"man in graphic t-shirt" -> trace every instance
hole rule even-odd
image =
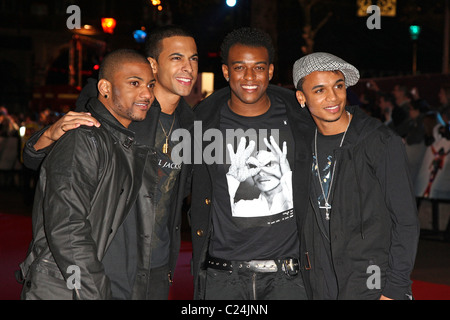
[[[221,131],[223,143],[218,153],[225,158],[212,164],[205,162],[193,165],[191,215],[195,299],[307,299],[298,261],[300,256],[298,230],[300,223],[295,215],[296,202],[292,199],[296,189],[293,167],[300,155],[295,153],[296,146],[304,138],[295,130],[296,114],[299,107],[293,91],[268,84],[273,75],[273,48],[269,36],[257,29],[241,28],[230,33],[225,39],[221,48],[223,62],[222,71],[230,86],[219,90],[201,102],[195,111],[204,131],[211,129]],[[202,151],[206,150],[211,141],[202,141]]]

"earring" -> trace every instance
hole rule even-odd
[[[229,77],[228,78],[227,76],[226,81],[229,82]]]
[[[301,108],[305,108],[305,104],[303,103],[300,104]]]
[[[108,98],[108,94],[107,96],[105,93],[104,98]]]

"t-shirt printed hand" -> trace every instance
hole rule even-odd
[[[263,150],[255,152],[255,142],[251,140],[246,148],[246,138],[241,139],[235,153],[231,145],[227,146],[231,162],[229,170],[226,175],[232,213],[232,217],[254,218],[258,217],[273,216],[264,223],[271,224],[282,220],[292,215],[293,202],[292,187],[292,174],[287,157],[287,147],[285,141],[283,144],[283,149],[281,150],[274,138],[270,136],[270,144],[265,137],[264,141],[269,151]],[[236,193],[239,187],[243,187],[247,191],[240,199],[236,199]],[[252,194],[260,194],[255,198]]]

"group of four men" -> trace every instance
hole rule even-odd
[[[24,299],[167,299],[180,245],[181,215],[184,197],[191,193],[191,205],[188,215],[192,232],[194,289],[194,299],[407,299],[412,297],[410,274],[414,265],[419,232],[418,218],[402,140],[378,121],[369,117],[356,106],[346,106],[346,88],[358,82],[359,72],[355,67],[329,53],[315,53],[298,59],[293,68],[295,91],[269,84],[274,72],[274,49],[269,36],[256,28],[239,28],[226,35],[221,47],[223,74],[229,85],[203,100],[192,110],[183,98],[189,95],[197,78],[198,56],[194,37],[181,27],[166,26],[149,35],[146,47],[146,58],[126,48],[109,54],[102,63],[98,81],[90,81],[81,93],[75,110],[31,138],[23,151],[26,166],[41,170],[33,211],[33,239],[26,259],[21,265]],[[194,121],[201,121],[203,133],[212,130],[234,138],[230,144],[219,143],[214,162],[175,163],[170,154],[175,145],[170,136],[178,129],[193,131]],[[76,284],[71,276],[74,266],[80,271]],[[208,148],[208,141],[200,141],[202,151]]]

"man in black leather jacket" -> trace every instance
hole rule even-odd
[[[149,209],[138,205],[132,208],[128,218],[124,222],[104,258],[107,274],[112,280],[113,297],[117,299],[167,299],[180,248],[183,201],[189,191],[189,170],[187,166],[174,163],[162,150],[166,140],[165,134],[169,136],[169,149],[174,146],[170,138],[171,133],[178,128],[190,129],[193,125],[194,113],[183,97],[189,95],[197,79],[198,67],[198,57],[196,44],[194,38],[188,31],[176,26],[167,26],[156,29],[147,37],[146,54],[151,64],[156,80],[154,92],[156,98],[143,122],[132,122],[129,129],[135,132],[136,141],[149,147],[157,155],[148,165],[158,168],[144,179],[158,182],[157,186],[149,189],[149,195],[153,200],[153,207],[149,210],[156,211],[155,220],[147,221]],[[84,112],[87,99],[97,94],[95,80],[90,79],[77,100],[76,112],[70,112],[54,124],[30,138],[25,147],[23,157],[26,166],[37,170],[40,163],[51,147],[51,143],[61,137],[65,131],[76,128],[80,125],[98,125],[95,118]],[[145,229],[139,236],[146,239],[151,235],[149,242],[136,250],[136,220],[148,222],[144,225]],[[127,257],[127,265],[119,268],[116,261],[123,258]],[[136,287],[140,287],[138,295],[134,294]],[[143,260],[137,260],[137,251]],[[125,239],[130,245],[124,247]],[[127,272],[121,272],[126,266]]]
[[[107,249],[130,209],[139,198],[148,203],[151,199],[145,198],[149,185],[143,178],[151,167],[146,165],[149,155],[149,147],[136,144],[133,132],[127,129],[131,121],[143,121],[154,99],[153,90],[155,81],[150,64],[145,57],[134,51],[125,49],[112,52],[104,60],[101,67],[98,86],[99,92],[98,98],[89,99],[87,109],[101,124],[100,128],[83,126],[66,134],[55,145],[42,164],[33,210],[33,239],[26,259],[21,265],[21,270],[24,281],[22,299],[111,299],[111,288],[102,260]]]

